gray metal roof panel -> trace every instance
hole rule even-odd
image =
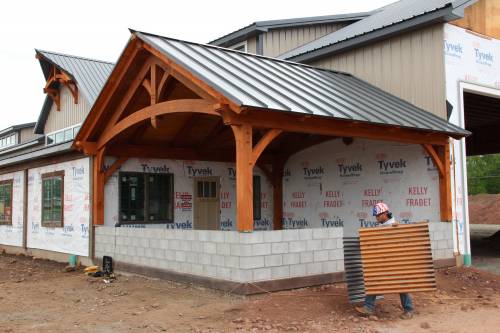
[[[34,127],[36,123],[35,122],[31,122],[29,123],[18,124],[16,125],[10,126],[2,130],[0,130],[0,135],[2,135],[18,130],[31,127]]]
[[[82,57],[41,50],[35,50],[39,57],[42,70],[46,79],[49,77],[52,64],[56,66],[71,76],[75,80],[78,87],[88,102],[92,106],[110,74],[114,66],[114,63]],[[52,98],[46,97],[35,128],[35,134],[43,134],[43,129],[49,112],[52,105]]]
[[[308,17],[285,19],[258,21],[209,42],[209,44],[220,46],[229,46],[254,35],[261,31],[266,31],[270,29],[274,29],[295,27],[319,24],[324,24],[340,22],[358,21],[373,14],[373,10],[369,12],[365,12],[351,13],[331,15]]]
[[[468,135],[469,132],[349,74],[322,69],[298,63],[260,56],[214,46],[187,42],[139,32],[134,32],[138,37],[181,65],[236,104],[246,106],[302,113],[348,120],[352,120],[463,135]]]
[[[37,50],[35,51],[43,57],[40,61],[46,60],[62,69],[74,78],[79,88],[87,99],[90,104],[94,103],[109,75],[114,66],[114,63],[59,53],[41,50]],[[47,79],[48,73],[44,71],[45,75]]]
[[[381,8],[373,14],[341,29],[319,38],[313,41],[281,54],[278,58],[285,59],[290,59],[336,44],[386,28],[397,25],[406,21],[447,8],[449,12],[442,11],[444,21],[445,20],[456,18],[463,14],[463,7],[472,4],[477,0],[410,0],[402,0]]]

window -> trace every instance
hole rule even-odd
[[[0,224],[12,224],[12,202],[13,180],[6,180],[4,181],[0,181]]]
[[[253,210],[254,220],[260,220],[261,218],[261,177],[259,176],[253,176]]]
[[[46,139],[46,145],[58,144],[61,143],[70,141],[74,139],[79,130],[81,126],[80,124],[73,126],[53,132],[47,134]]]
[[[64,171],[58,171],[56,172],[48,173],[42,175],[42,226],[47,227],[63,227],[63,222],[64,192]]]
[[[0,139],[0,149],[12,146],[16,144],[17,142],[17,134],[15,133],[8,136],[4,137]]]
[[[136,173],[128,172],[121,172],[120,177],[119,193],[120,219],[120,223],[168,223],[173,222],[173,211],[174,207],[173,196],[173,174],[167,174]]]
[[[217,182],[215,181],[210,181],[208,180],[206,181],[201,180],[197,182],[197,197],[200,198],[217,198]]]

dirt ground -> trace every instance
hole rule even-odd
[[[476,195],[472,195],[468,197],[469,205],[469,211],[470,223],[475,224],[496,224],[500,225],[500,221],[498,218],[498,206],[500,203],[500,194],[480,194]]]
[[[198,287],[132,275],[119,275],[113,283],[105,283],[103,279],[85,276],[81,270],[74,272],[63,272],[64,265],[48,261],[13,255],[0,254],[0,332],[93,332],[266,332],[392,332],[479,332],[484,333],[497,332],[500,325],[500,276],[473,269],[457,268],[440,270],[437,274],[438,292],[414,294],[417,315],[411,320],[402,320],[398,318],[401,312],[397,296],[389,295],[377,305],[376,317],[361,318],[356,315],[347,301],[345,284],[339,284],[247,297],[240,297]]]

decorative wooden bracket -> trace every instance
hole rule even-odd
[[[433,160],[434,163],[439,172],[440,208],[441,221],[452,221],[452,210],[451,185],[451,172],[450,149],[449,141],[444,145],[435,146],[428,144],[422,144],[423,147]]]
[[[59,69],[55,66],[52,66],[51,73],[48,79],[44,88],[44,93],[48,94],[53,100],[56,105],[57,111],[60,111],[60,87],[54,87],[54,84],[57,83],[67,86],[71,93],[74,101],[74,104],[78,104],[78,89],[76,83],[64,72]]]
[[[258,159],[266,147],[279,135],[284,131],[277,129],[269,129],[264,135],[254,147],[253,146],[252,152],[252,156],[251,160],[252,166],[255,165]]]
[[[104,183],[108,182],[107,181],[111,176],[116,171],[128,160],[128,157],[119,157],[119,158],[115,160],[111,166],[104,172]]]
[[[440,174],[440,176],[444,176],[445,172],[443,162],[442,162],[433,146],[429,144],[422,144],[423,147],[431,157],[438,170]]]

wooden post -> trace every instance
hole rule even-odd
[[[93,156],[93,186],[92,205],[93,225],[104,225],[104,173],[102,169],[102,161],[104,157],[104,151],[101,149],[98,154]]]
[[[273,198],[273,230],[283,230],[283,170],[285,162],[281,160],[273,161],[272,172]]]
[[[231,125],[235,137],[236,147],[236,216],[237,230],[241,232],[252,232],[254,223],[253,218],[253,178],[252,147],[252,127],[246,123],[241,125]]]
[[[443,165],[443,174],[440,174],[439,180],[440,200],[441,221],[452,222],[452,207],[451,184],[451,168],[450,151],[450,147],[449,142],[442,146],[438,147],[438,153]]]

